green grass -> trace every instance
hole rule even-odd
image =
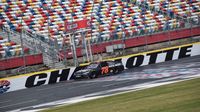
[[[200,77],[199,79],[195,79],[187,81],[177,83],[163,86],[147,89],[139,91],[131,92],[127,93],[99,99],[88,101],[83,102],[66,106],[64,106],[58,107],[43,111],[46,112],[200,112]]]

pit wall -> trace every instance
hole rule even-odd
[[[13,91],[34,87],[51,84],[58,83],[62,81],[72,80],[73,78],[73,73],[87,65],[88,64],[83,64],[78,67],[72,67],[64,69],[60,69],[56,70],[55,69],[27,74],[12,77],[4,78],[0,79],[0,94]],[[196,43],[173,47],[147,52],[136,54],[129,55],[121,57],[110,59],[107,60],[121,61],[123,64],[125,69],[129,69],[141,66],[158,63],[173,60],[200,55],[200,42]]]

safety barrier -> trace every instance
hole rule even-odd
[[[24,61],[23,57],[12,57],[14,58],[5,59],[0,61],[0,70],[10,69],[12,68],[16,68],[24,65]],[[25,56],[26,64],[26,66],[31,65],[41,64],[43,63],[42,54],[37,54],[35,55],[31,55]]]
[[[51,84],[58,83],[62,81],[65,81],[73,79],[73,73],[77,71],[87,65],[82,65],[78,67],[73,67],[64,69],[54,70],[50,70],[39,72],[28,74],[21,75],[7,78],[0,79],[0,93],[4,93],[28,88]],[[130,69],[136,67],[152,64],[157,63],[173,60],[181,59],[182,58],[200,55],[200,42],[196,43],[179,46],[157,50],[136,54],[110,59],[109,60],[117,61],[121,61],[125,69]]]
[[[125,48],[129,48],[133,47],[140,46],[147,44],[151,44],[155,43],[164,42],[166,41],[179,39],[184,38],[188,38],[192,36],[195,36],[200,35],[200,27],[195,27],[197,28],[192,28],[192,30],[190,29],[176,30],[174,31],[166,32],[155,34],[139,37],[136,37],[125,40]],[[92,48],[92,53],[97,53],[106,52],[106,46],[112,45],[115,44],[120,44],[124,42],[121,40],[117,40],[119,41],[115,41],[106,43],[102,43],[99,45],[93,45]],[[81,56],[81,49],[83,48],[78,48],[77,51],[77,56]]]

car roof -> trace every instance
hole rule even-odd
[[[105,62],[115,62],[111,60],[107,60],[109,61],[102,61],[92,62],[88,65],[93,64],[99,64]]]

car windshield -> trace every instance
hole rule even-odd
[[[91,64],[86,67],[89,69],[93,68],[91,69],[96,68],[97,68],[98,64],[94,63],[96,64]]]

